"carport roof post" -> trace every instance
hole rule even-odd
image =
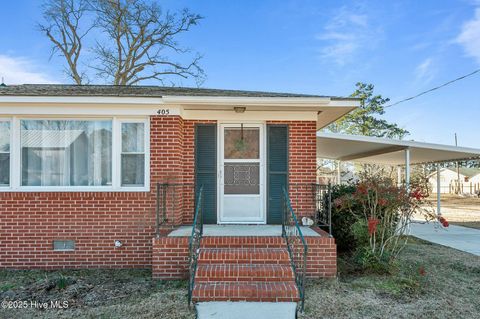
[[[404,151],[405,159],[405,186],[408,193],[410,190],[410,173],[411,175],[410,166],[410,148],[407,147]]]
[[[437,215],[440,216],[441,214],[441,189],[440,170],[440,164],[437,163],[436,167],[436,171],[437,181],[436,180],[437,188]]]

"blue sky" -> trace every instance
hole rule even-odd
[[[347,96],[354,90],[355,83],[359,81],[376,84],[376,91],[394,102],[480,68],[480,1],[472,0],[373,1],[253,0],[231,1],[209,0],[169,0],[161,2],[171,10],[187,7],[205,17],[199,26],[181,38],[182,43],[204,54],[202,65],[208,75],[203,87],[255,90],[263,90]],[[453,144],[455,131],[459,136],[459,145],[480,148],[480,74],[469,78],[430,94],[388,109],[386,119],[397,123],[411,132],[407,139],[448,144]],[[4,76],[7,84],[51,82],[68,82],[62,72],[62,59],[55,57],[49,60],[50,44],[35,28],[35,24],[40,18],[39,1],[34,0],[3,1],[0,12],[0,76]],[[183,85],[192,86],[195,82],[183,81]]]

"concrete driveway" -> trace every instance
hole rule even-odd
[[[480,256],[480,230],[476,229],[453,225],[445,228],[436,223],[431,222],[423,224],[413,222],[410,226],[410,234],[421,239],[460,250],[479,256]]]

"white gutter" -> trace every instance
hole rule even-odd
[[[198,96],[170,96],[156,97],[96,96],[0,96],[0,103],[9,104],[27,104],[31,103],[42,104],[105,104],[128,105],[198,105],[221,106],[231,105],[236,106],[273,106],[278,107],[299,106],[316,108],[324,106],[327,107],[350,107],[354,108],[359,106],[359,101],[352,99],[342,99],[325,97],[250,97]]]
[[[163,96],[164,103],[168,104],[195,105],[231,105],[246,106],[250,105],[263,106],[296,106],[317,107],[321,106],[336,107],[355,107],[359,106],[359,101],[352,99],[338,100],[340,99],[332,99],[328,97],[246,97],[198,96]]]

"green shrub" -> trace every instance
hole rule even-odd
[[[395,261],[401,251],[405,247],[408,237],[404,235],[408,229],[412,217],[415,213],[423,215],[426,220],[433,220],[436,216],[428,209],[423,207],[425,203],[425,196],[419,188],[412,187],[413,191],[408,191],[402,187],[398,187],[390,178],[380,175],[371,174],[367,172],[361,175],[360,181],[353,185],[339,186],[332,191],[333,205],[332,215],[333,233],[342,249],[346,249],[354,252],[354,259],[361,269],[381,273],[388,273],[395,269]]]
[[[67,277],[66,277],[62,275],[54,280],[55,284],[55,285],[59,290],[63,290],[76,281],[71,278]]]
[[[356,248],[355,239],[352,229],[352,225],[358,220],[358,216],[347,209],[344,209],[340,206],[336,204],[338,199],[342,198],[346,195],[352,195],[356,190],[355,185],[334,185],[331,190],[332,194],[332,234],[336,241],[337,249],[341,252],[347,252],[352,251]],[[361,213],[360,209],[357,209],[358,213]]]
[[[370,273],[383,274],[390,274],[394,272],[397,268],[397,267],[394,261],[391,257],[388,252],[384,254],[380,255],[373,253],[369,246],[359,246],[354,253],[353,259],[355,263],[362,271]]]

